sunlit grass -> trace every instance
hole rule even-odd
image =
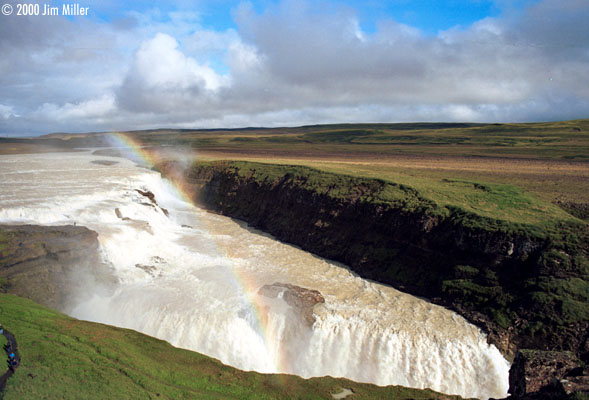
[[[580,222],[561,208],[517,186],[459,179],[445,178],[438,178],[409,174],[379,165],[372,165],[365,163],[344,163],[301,160],[265,160],[258,158],[256,161],[266,163],[271,170],[277,161],[284,165],[293,165],[305,166],[332,173],[361,178],[370,178],[384,180],[396,185],[403,185],[417,191],[420,197],[430,201],[440,208],[457,207],[480,216],[513,223],[535,225],[543,227],[548,227],[560,222]],[[251,164],[250,168],[255,168],[255,164]]]

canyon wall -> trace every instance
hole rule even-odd
[[[423,197],[414,189],[382,180],[333,174],[304,167],[240,162],[197,163],[187,170],[181,170],[177,164],[170,162],[157,166],[160,172],[172,179],[182,179],[192,193],[195,202],[210,210],[246,221],[252,226],[318,255],[344,263],[362,277],[385,283],[453,309],[486,331],[490,341],[512,360],[517,349],[570,350],[586,361],[589,354],[587,232],[586,227],[564,224],[549,230],[482,217],[459,208],[441,207]]]

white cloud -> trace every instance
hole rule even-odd
[[[148,87],[152,88],[185,90],[194,87],[203,88],[214,92],[226,84],[226,79],[218,74],[210,67],[198,64],[194,59],[187,57],[178,50],[178,43],[173,37],[159,32],[154,38],[143,43],[136,55],[132,73],[138,75]]]
[[[66,121],[72,119],[92,119],[106,116],[114,111],[115,111],[115,97],[111,94],[106,94],[98,98],[76,103],[66,103],[60,106],[52,103],[44,103],[37,112],[38,115],[49,120]]]
[[[589,3],[581,0],[570,0],[565,7],[558,0],[542,0],[517,13],[507,8],[500,17],[483,19],[468,27],[440,32],[438,36],[428,36],[416,29],[389,19],[379,21],[374,32],[364,33],[354,9],[305,1],[272,2],[260,14],[246,4],[234,10],[236,27],[218,31],[203,28],[199,12],[164,14],[156,8],[142,14],[131,13],[112,23],[56,19],[4,18],[0,30],[0,99],[0,133],[22,131],[133,129],[167,126],[194,127],[297,124],[364,121],[518,121],[588,117],[589,95]]]
[[[18,115],[14,113],[14,108],[10,106],[5,106],[7,105],[0,104],[0,117],[4,118],[2,119],[7,119],[11,117],[18,117]]]
[[[233,75],[252,73],[260,68],[261,68],[262,61],[255,48],[240,41],[235,41],[229,45],[226,60],[227,63],[230,68]]]
[[[178,41],[167,34],[158,33],[155,37],[143,42],[136,53],[131,67],[121,86],[117,90],[117,104],[124,109],[133,112],[143,112],[160,114],[191,110],[200,102],[207,100],[212,101],[220,89],[229,85],[230,81],[228,77],[219,74],[209,66],[200,64],[180,51]]]

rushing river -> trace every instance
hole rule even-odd
[[[91,287],[80,287],[80,301],[69,308],[69,313],[78,318],[129,328],[166,340],[176,346],[201,352],[243,370],[292,373],[305,377],[329,375],[382,385],[400,385],[419,388],[429,388],[446,393],[479,398],[506,397],[509,365],[496,348],[487,344],[483,334],[457,314],[389,287],[359,278],[343,266],[322,259],[248,228],[245,224],[201,210],[186,202],[174,187],[156,173],[124,159],[95,156],[86,152],[0,156],[0,223],[22,223],[60,225],[77,223],[98,232],[103,255],[119,282],[107,292]],[[280,297],[270,298],[257,293],[262,286],[278,282],[319,291],[326,301],[314,307],[315,322],[310,325]],[[155,193],[156,205],[135,189]],[[113,165],[94,163],[98,160],[111,160]]]

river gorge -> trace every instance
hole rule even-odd
[[[168,341],[175,346],[201,352],[238,368],[268,373],[280,372],[308,377],[328,375],[381,385],[401,385],[478,398],[507,396],[509,364],[479,329],[454,312],[381,284],[360,278],[344,265],[325,260],[249,227],[245,223],[206,211],[193,205],[181,190],[155,172],[126,159],[93,155],[88,152],[0,156],[0,224],[83,225],[98,233],[100,257],[106,268],[100,269],[101,279],[86,279],[84,269],[76,272],[74,293],[63,306],[63,311],[77,318],[133,329]]]

